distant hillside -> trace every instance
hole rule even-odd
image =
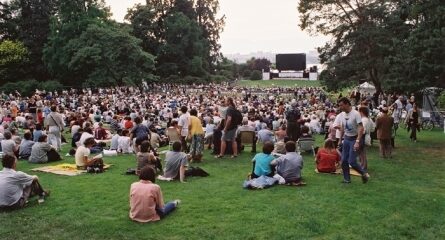
[[[273,63],[275,63],[275,59],[276,53],[267,52],[263,52],[258,52],[246,54],[242,54],[238,53],[234,54],[224,54],[224,56],[231,60],[236,62],[239,63],[244,63],[246,62],[253,57],[256,58],[265,58],[272,62]],[[319,64],[318,55],[319,54],[315,51],[311,51],[307,53],[306,54],[307,64],[310,65]]]

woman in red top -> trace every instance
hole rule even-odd
[[[318,172],[330,173],[335,172],[338,164],[339,164],[340,160],[340,155],[338,151],[336,150],[334,141],[330,139],[327,139],[324,144],[324,148],[319,149],[316,156],[316,160],[317,168]]]

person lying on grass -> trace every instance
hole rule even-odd
[[[166,216],[174,210],[175,210],[180,202],[180,200],[175,200],[164,205],[163,196],[159,185],[155,184],[155,174],[154,169],[149,166],[145,166],[145,167],[141,169],[139,176],[140,181],[132,184],[130,190],[130,208],[129,217],[134,221],[143,223],[148,222],[157,221]],[[182,145],[179,143],[180,147]]]
[[[186,171],[188,166],[188,164],[189,156],[183,152],[181,152],[181,148],[182,146],[181,142],[175,141],[172,146],[173,151],[169,151],[166,153],[165,164],[165,168],[163,177],[165,178],[169,178],[177,180],[178,178],[181,182],[185,182]]]
[[[253,164],[253,168],[252,172],[250,176],[251,179],[261,177],[259,176],[264,176],[273,177],[274,173],[272,169],[270,164],[274,158],[271,154],[274,149],[274,144],[271,142],[265,142],[263,146],[263,152],[261,153],[256,154],[255,156],[252,160]]]
[[[3,169],[0,173],[0,210],[13,210],[23,208],[27,203],[29,198],[35,196],[39,196],[39,203],[43,202],[45,197],[49,196],[49,191],[45,191],[40,184],[38,176],[32,176],[27,174],[20,171],[16,171],[17,167],[17,160],[15,156],[11,155],[4,155],[2,159],[2,163]]]
[[[303,159],[301,155],[296,152],[296,143],[293,141],[288,141],[285,146],[286,154],[272,161],[271,164],[272,166],[276,166],[277,174],[284,178],[286,184],[297,185],[304,185],[303,181],[302,183],[301,171],[303,168]]]
[[[75,159],[76,165],[78,169],[85,170],[87,167],[92,166],[99,164],[103,164],[103,160],[100,158],[95,158],[89,159],[90,151],[90,150],[95,144],[96,143],[94,138],[92,137],[88,138],[84,141],[84,145],[79,146],[76,151],[75,155]]]

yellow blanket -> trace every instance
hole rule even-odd
[[[38,168],[30,169],[33,171],[37,171],[51,173],[59,175],[72,176],[76,176],[86,172],[86,170],[78,170],[76,164],[59,164],[57,165],[51,166],[47,166]],[[104,169],[108,169],[111,165],[104,164]]]
[[[350,169],[350,175],[355,176],[361,176],[361,174],[355,170],[351,168]],[[337,168],[335,172],[329,173],[327,174],[342,174],[342,170],[341,168]],[[315,171],[316,173],[320,173],[316,168]]]

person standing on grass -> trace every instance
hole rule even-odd
[[[364,134],[362,138],[360,141],[359,156],[361,167],[366,171],[367,171],[368,163],[366,152],[367,147],[365,143],[366,135],[370,139],[371,139],[370,135],[374,128],[375,128],[374,124],[370,118],[369,120],[369,108],[364,106],[359,107],[359,112],[362,118],[362,121],[364,129]]]
[[[287,126],[287,135],[290,139],[291,140],[295,142],[300,138],[300,126],[301,114],[299,110],[298,111],[298,106],[297,102],[293,102],[290,109],[284,114],[286,114]]]
[[[226,114],[224,122],[224,127],[222,131],[221,143],[221,147],[220,152],[217,158],[221,158],[224,156],[227,144],[227,142],[231,142],[232,144],[232,152],[233,150],[232,158],[236,158],[238,154],[238,149],[236,140],[236,136],[238,125],[236,121],[236,115],[240,114],[238,110],[237,110],[233,99],[229,97],[225,101],[225,106],[227,106]],[[242,118],[241,120],[240,118],[240,124],[241,122]]]
[[[392,157],[392,149],[391,142],[392,130],[394,122],[394,119],[390,116],[388,114],[388,109],[387,107],[383,107],[381,112],[382,112],[381,116],[378,117],[376,121],[377,137],[379,140],[379,144],[380,156],[384,158]]]
[[[416,103],[413,103],[413,107],[408,113],[406,119],[407,127],[408,125],[407,130],[408,132],[411,131],[410,136],[410,140],[416,142],[417,142],[417,131],[421,132],[420,131],[420,114],[418,110],[417,105]]]
[[[62,115],[57,112],[57,106],[53,105],[52,107],[51,105],[51,113],[46,116],[45,120],[45,124],[48,135],[48,143],[52,145],[56,148],[57,151],[60,151],[61,147],[62,138],[61,133],[63,132],[64,126],[64,122],[62,116]]]
[[[130,208],[129,217],[134,221],[143,223],[157,221],[165,217],[169,214],[176,209],[180,202],[180,200],[175,200],[166,204],[164,204],[163,196],[159,185],[155,184],[155,173],[152,167],[147,166],[141,169],[139,176],[140,181],[132,184],[130,190]]]
[[[190,114],[187,113],[188,109],[186,106],[182,106],[180,110],[182,114],[181,115],[179,118],[178,125],[181,137],[182,151],[185,152],[187,151],[187,144],[186,139],[188,135],[189,127],[189,122]]]
[[[201,123],[201,120],[197,117],[198,113],[196,109],[191,109],[190,111],[189,124],[189,139],[191,139],[190,152],[193,161],[200,162],[201,162],[204,150],[204,134],[203,127]]]
[[[17,167],[17,160],[15,156],[11,155],[4,155],[2,159],[2,163],[3,169],[0,173],[0,210],[14,210],[24,208],[29,198],[36,195],[39,196],[39,203],[43,202],[45,197],[49,196],[49,191],[45,191],[40,184],[37,176],[32,176],[27,174],[20,171],[16,171]]]
[[[349,166],[361,174],[363,183],[367,183],[369,178],[365,170],[358,164],[356,159],[361,143],[360,138],[361,140],[364,134],[364,130],[360,113],[352,108],[351,103],[349,99],[343,96],[338,102],[339,107],[342,112],[339,115],[339,120],[343,138],[342,155],[342,164],[343,176],[344,178],[343,183],[351,183]]]

